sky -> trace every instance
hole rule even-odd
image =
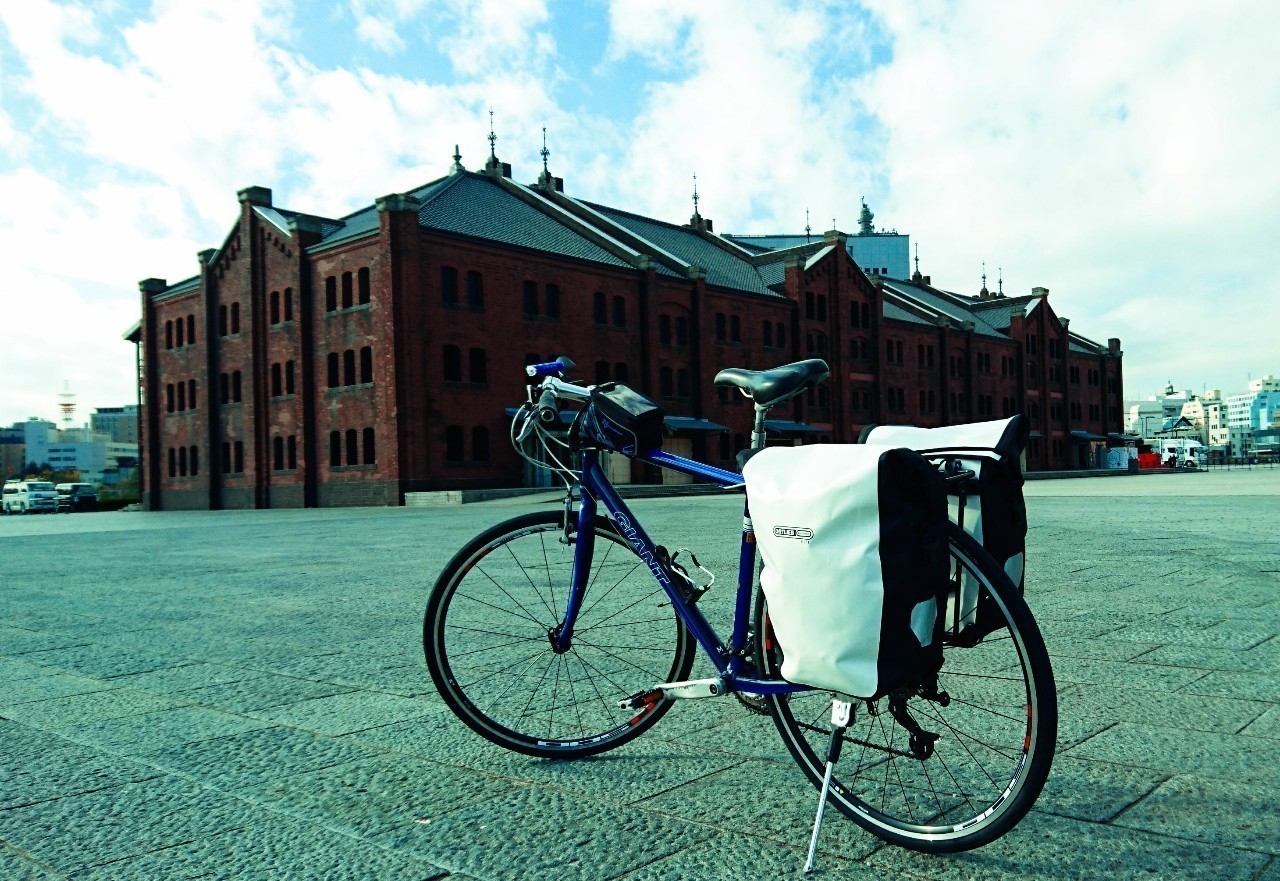
[[[883,226],[907,233],[934,285],[969,295],[1000,277],[1007,295],[1047,286],[1053,308],[1086,337],[1122,339],[1127,399],[1176,388],[1244,391],[1248,378],[1280,371],[1272,248],[1280,238],[1280,112],[1280,55],[1274,51],[1275,13],[1264,3],[1151,0],[1027,4],[918,0],[807,2],[636,0],[100,0],[0,2],[0,426],[32,416],[56,419],[58,394],[69,386],[84,422],[93,408],[135,402],[135,351],[121,336],[140,318],[139,280],[195,276],[197,251],[218,246],[238,218],[237,191],[252,184],[270,187],[278,207],[336,217],[446,174],[456,143],[468,168],[484,164],[491,111],[499,155],[524,182],[537,178],[544,125],[552,169],[570,194],[672,222],[688,220],[695,173],[702,212],[723,233],[801,232],[807,209],[816,229],[856,230],[861,198]]]

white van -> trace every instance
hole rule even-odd
[[[54,485],[47,481],[14,481],[4,484],[2,502],[3,514],[20,514],[40,512],[55,513],[57,508],[57,495]]]

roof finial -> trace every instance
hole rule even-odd
[[[810,213],[808,207],[806,207],[806,224],[805,228],[806,238],[806,244],[810,241],[811,226],[810,225]]]
[[[1002,280],[1002,267],[998,267],[998,296],[1003,297]]]
[[[490,132],[488,137],[491,147],[491,154],[490,159],[496,160],[496,143],[497,137],[494,131],[494,112],[492,108],[488,111],[490,118]]]
[[[914,258],[915,272],[919,274],[919,264],[918,247],[918,243],[915,243],[915,256]]]
[[[989,296],[989,292],[986,285],[987,276],[985,270],[985,260],[982,263],[982,286],[979,293],[979,297],[986,300]]]
[[[461,163],[461,156],[459,146],[455,143],[455,151],[453,155],[453,164],[450,169],[450,173],[457,173],[465,170]]]
[[[699,216],[698,206],[699,202],[699,197],[697,189],[697,175],[695,171],[693,174],[693,195],[692,195],[694,206],[694,216],[697,217]]]
[[[542,126],[542,138],[543,142],[540,154],[542,156],[545,173],[549,173],[548,164],[549,151],[547,147],[546,138],[546,127]]]

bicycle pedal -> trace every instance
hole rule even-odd
[[[658,703],[663,697],[662,690],[655,688],[628,697],[617,702],[620,709],[629,710],[646,709]]]

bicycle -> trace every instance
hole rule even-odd
[[[431,593],[424,620],[424,651],[433,681],[449,708],[476,733],[499,746],[532,756],[575,759],[616,748],[654,727],[675,701],[736,694],[766,710],[803,773],[822,790],[810,856],[827,799],[855,823],[891,843],[923,852],[956,852],[982,846],[1009,831],[1030,809],[1049,773],[1056,735],[1056,694],[1049,659],[1036,623],[1015,586],[976,541],[952,523],[949,527],[950,578],[958,592],[961,578],[979,585],[979,606],[996,615],[977,640],[956,621],[948,623],[943,666],[933,683],[917,683],[871,701],[820,692],[780,678],[781,652],[770,632],[767,603],[757,588],[757,563],[749,510],[745,505],[732,630],[723,641],[698,608],[706,572],[691,553],[687,564],[651,538],[602,470],[600,444],[580,443],[580,465],[564,460],[571,446],[556,429],[562,402],[590,402],[593,388],[563,379],[573,362],[563,359],[528,367],[528,397],[512,420],[511,437],[520,455],[558,472],[568,488],[563,511],[527,514],[494,526],[463,547],[444,568]],[[812,359],[765,371],[724,370],[714,382],[736,388],[754,401],[753,451],[765,446],[765,413],[826,378],[826,363]],[[628,457],[731,489],[742,488],[742,475],[654,449],[631,450]],[[688,681],[698,647],[716,669],[712,678]],[[952,485],[974,476],[962,471],[946,476]],[[574,511],[572,490],[576,485],[581,499]],[[842,751],[848,761],[832,773]]]

